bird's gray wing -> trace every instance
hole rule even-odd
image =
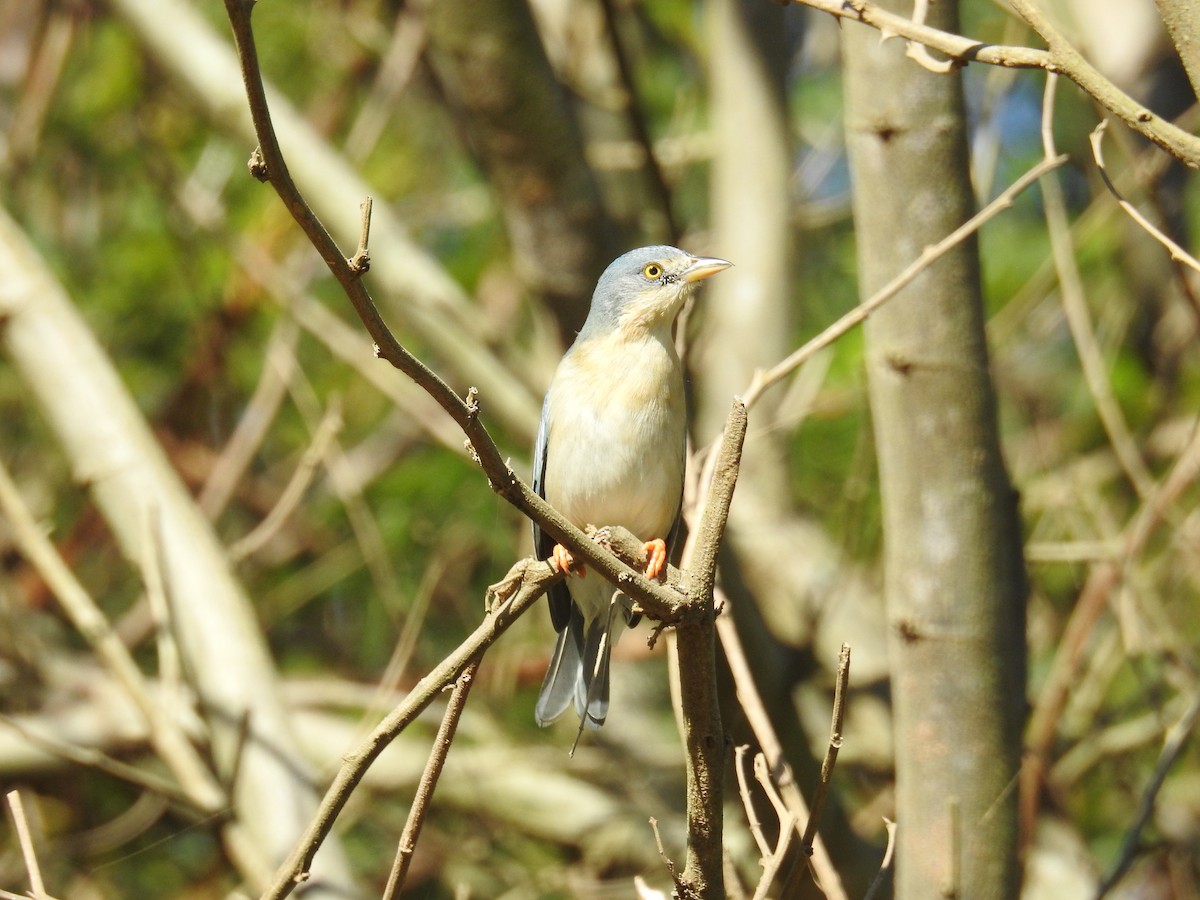
[[[668,562],[672,565],[679,566],[683,546],[686,541],[688,532],[687,526],[682,516],[683,495],[685,490],[687,443],[686,431],[683,441],[679,449],[680,457],[683,462],[680,468],[681,472],[679,494],[679,502],[672,525],[665,539]]]
[[[545,476],[546,470],[550,395],[549,391],[544,401],[538,433],[535,445],[533,465],[533,490],[545,500]],[[568,625],[571,615],[572,600],[565,582],[558,582],[547,593],[552,622],[556,631],[560,632]],[[546,559],[552,555],[555,540],[543,531],[535,521],[532,526],[535,555],[540,559]]]

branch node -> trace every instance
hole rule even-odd
[[[258,181],[262,183],[267,183],[270,179],[270,174],[263,156],[261,146],[256,146],[246,163],[250,174]]]
[[[347,261],[351,271],[354,275],[359,277],[370,269],[370,255],[368,250],[372,205],[372,197],[366,196],[360,206],[361,213],[360,236],[358,246],[354,255]]]

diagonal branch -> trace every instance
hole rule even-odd
[[[400,896],[423,824],[436,787],[479,666],[480,660],[476,657],[456,679],[454,688],[435,739],[399,842],[395,859],[383,896],[387,900]]]
[[[489,647],[563,575],[544,563],[525,558],[514,565],[504,580],[489,588],[491,608],[478,628],[437,666],[418,682],[403,701],[384,718],[368,737],[349,753],[322,800],[317,813],[294,850],[277,872],[271,884],[262,896],[274,900],[288,896],[299,884],[306,880],[317,852],[332,828],[334,822],[371,765],[391,742],[452,683],[472,667]]]
[[[505,461],[479,417],[480,408],[469,393],[467,398],[460,397],[433,371],[401,345],[384,322],[361,278],[362,271],[346,257],[301,194],[291,177],[272,123],[251,23],[253,0],[225,0],[226,10],[232,26],[253,122],[259,142],[252,169],[269,182],[346,294],[376,346],[376,353],[421,386],[451,417],[468,438],[473,454],[488,477],[491,488],[605,578],[638,601],[651,617],[670,620],[678,617],[682,602],[677,594],[651,581],[591,541],[520,480]]]

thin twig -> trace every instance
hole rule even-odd
[[[819,781],[813,796],[812,809],[802,839],[802,847],[807,856],[812,856],[812,846],[820,819],[826,803],[833,771],[842,742],[845,707],[845,696],[848,684],[851,649],[849,644],[843,643],[840,651],[833,706],[830,737],[821,768]]]
[[[1062,155],[1042,160],[1025,173],[977,213],[940,241],[925,248],[917,259],[872,296],[850,311],[779,363],[769,369],[756,372],[743,398],[748,409],[752,407],[764,391],[785,377],[817,353],[863,322],[874,312],[897,294],[933,263],[977,231],[982,225],[1010,206],[1018,195],[1046,173],[1065,163],[1069,157]]]
[[[764,870],[751,900],[766,900],[772,885],[780,870],[789,850],[791,841],[795,835],[795,823],[792,814],[784,810],[779,824],[780,830],[776,848],[764,861]],[[763,785],[770,785],[769,779]]]
[[[655,840],[656,846],[659,856],[668,872],[679,894],[682,895],[683,886],[678,874],[676,865],[670,858],[665,849],[659,828],[657,818],[650,816],[649,821]]]
[[[342,421],[339,404],[332,402],[315,431],[311,443],[302,456],[280,496],[265,518],[251,531],[235,542],[229,549],[230,558],[236,562],[253,555],[277,534],[300,503],[308,489],[327,451],[328,446],[342,426]]]
[[[885,818],[884,820],[887,837],[887,842],[884,856],[880,867],[867,892],[862,900],[873,900],[883,887],[890,872],[895,848],[896,830],[896,822]]]
[[[767,841],[753,801],[753,797],[745,774],[746,756],[750,745],[742,745],[736,746],[734,769],[738,785],[740,798],[747,816],[748,825],[752,836],[757,844],[761,856],[764,860],[771,854],[771,849]]]
[[[717,632],[734,682],[739,704],[761,748],[781,797],[791,813],[794,828],[799,828],[812,817],[784,756],[783,749],[762,700],[749,667],[732,615],[726,613],[717,619]],[[821,888],[830,900],[847,900],[847,895],[837,871],[819,834],[814,836],[810,863]],[[724,605],[730,601],[719,591],[717,596]]]
[[[384,900],[398,897],[403,887],[428,809],[451,746],[469,694],[481,661],[477,658],[466,667],[457,679],[422,775],[399,842],[396,855],[383,895]]]
[[[909,40],[906,44],[906,55],[924,68],[936,74],[946,74],[954,70],[961,62],[953,59],[937,60],[932,57],[927,46],[917,41]],[[928,8],[928,0],[915,0],[912,20],[915,26],[923,26]]]
[[[515,564],[505,578],[489,588],[486,618],[472,634],[413,687],[403,702],[393,709],[359,745],[347,755],[296,848],[280,868],[262,897],[279,899],[286,896],[305,880],[313,859],[342,809],[370,766],[389,744],[493,643],[563,575],[542,561],[524,559]]]
[[[1085,381],[1099,417],[1119,463],[1140,497],[1145,497],[1151,489],[1153,480],[1129,430],[1107,374],[1102,352],[1097,344],[1085,296],[1085,290],[1072,245],[1064,198],[1056,173],[1050,172],[1041,180],[1044,214],[1061,291],[1062,306],[1078,353]],[[1042,122],[1042,138],[1045,155],[1050,158],[1055,152],[1053,133],[1053,108],[1057,76],[1051,72],[1047,77],[1043,99]]]
[[[1175,763],[1200,719],[1200,692],[1193,696],[1190,705],[1177,722],[1168,730],[1154,771],[1141,797],[1134,820],[1123,841],[1120,854],[1111,872],[1100,884],[1095,895],[1095,900],[1100,900],[1119,883],[1132,864],[1139,850],[1142,830],[1153,812],[1156,800],[1169,770]]]
[[[754,892],[753,900],[765,900],[773,882],[781,867],[796,831],[795,817],[785,804],[774,785],[769,767],[765,758],[761,752],[755,755],[753,763],[755,778],[770,801],[778,819],[779,833],[775,849],[763,858],[764,871]]]
[[[36,854],[32,837],[19,790],[10,790],[6,796],[13,819],[16,832],[30,882],[32,895],[38,900],[44,900],[48,897]]]
[[[1090,134],[1089,139],[1092,149],[1094,160],[1104,185],[1124,211],[1148,233],[1168,250],[1172,259],[1188,266],[1194,270],[1200,272],[1200,262],[1177,243],[1152,223],[1130,202],[1124,198],[1109,176],[1103,158],[1103,138],[1108,126],[1108,119],[1103,119]]]

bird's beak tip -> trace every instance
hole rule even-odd
[[[683,276],[684,281],[689,283],[701,281],[734,265],[725,259],[701,257],[693,259]]]

